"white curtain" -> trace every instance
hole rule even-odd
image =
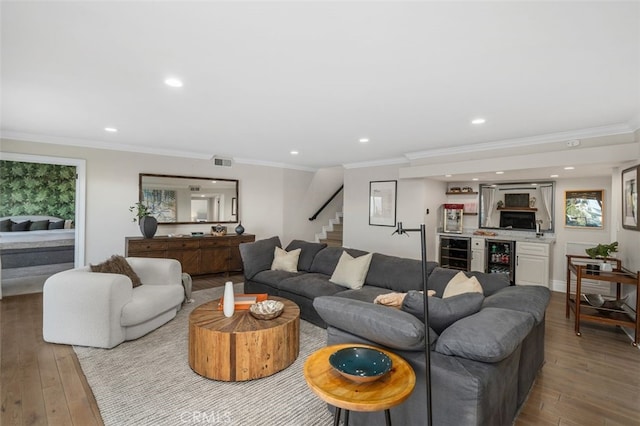
[[[547,229],[552,229],[553,227],[552,205],[553,199],[553,187],[549,185],[550,186],[540,186],[540,190],[542,197],[542,203],[546,213],[549,218],[549,225]]]
[[[481,208],[484,213],[484,221],[483,226],[488,227],[493,227],[492,218],[495,206],[495,195],[496,189],[489,187],[482,187],[482,204]]]

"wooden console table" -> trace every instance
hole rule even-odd
[[[593,260],[587,256],[567,255],[566,319],[570,317],[570,313],[573,309],[575,317],[575,329],[576,335],[580,336],[580,321],[584,320],[606,324],[629,327],[634,330],[633,346],[637,346],[639,342],[640,318],[640,297],[636,297],[635,314],[628,309],[617,309],[597,308],[592,306],[583,298],[582,289],[582,280],[585,279],[612,283],[616,283],[616,299],[621,299],[621,285],[628,285],[635,286],[636,290],[640,289],[640,273],[634,273],[623,268],[619,259],[608,259],[608,261],[615,261],[616,265],[611,272],[603,271],[587,271],[587,263]],[[571,293],[572,276],[575,276],[575,293]]]
[[[200,275],[227,272],[242,271],[243,267],[239,249],[239,244],[255,241],[255,235],[249,234],[236,235],[214,236],[208,235],[195,237],[191,236],[176,237],[158,236],[148,239],[141,237],[125,237],[125,256],[137,257],[170,258],[176,259],[181,262],[183,272],[193,275]]]

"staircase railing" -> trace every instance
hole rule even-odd
[[[341,185],[339,189],[325,202],[313,216],[309,218],[309,221],[314,221],[317,217],[327,206],[343,189],[344,185]]]

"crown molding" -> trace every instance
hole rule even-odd
[[[281,163],[265,161],[255,159],[245,158],[239,158],[233,157],[233,161],[239,164],[243,164],[260,166],[277,168],[298,170],[302,171],[311,172],[315,172],[319,169],[289,164],[285,163]]]
[[[0,134],[3,139],[11,139],[20,141],[73,146],[96,149],[130,152],[165,156],[207,160],[211,159],[212,154],[208,153],[194,152],[179,150],[144,147],[133,145],[92,140],[52,136],[6,131],[2,131]]]
[[[629,123],[620,123],[611,125],[589,128],[580,130],[554,133],[521,138],[501,140],[476,144],[429,150],[408,153],[404,155],[410,160],[413,160],[468,153],[496,150],[502,150],[510,148],[521,148],[527,146],[533,146],[547,144],[565,140],[578,139],[582,139],[631,133],[634,131]]]
[[[351,169],[373,167],[377,167],[390,165],[405,164],[410,162],[406,158],[400,157],[391,158],[382,160],[376,160],[364,162],[350,163],[343,164],[344,169]]]

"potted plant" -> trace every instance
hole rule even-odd
[[[142,235],[146,238],[153,238],[157,230],[157,219],[151,215],[150,211],[146,205],[140,202],[136,202],[134,205],[129,207],[129,211],[134,213],[133,222],[138,222]]]
[[[597,246],[586,249],[585,251],[588,256],[595,260],[600,260],[599,264],[587,264],[587,273],[591,273],[594,275],[599,275],[598,270],[608,271],[612,270],[611,264],[607,263],[605,259],[610,258],[611,253],[617,252],[618,242],[613,242],[609,244],[598,244]],[[588,272],[591,270],[593,272]]]

